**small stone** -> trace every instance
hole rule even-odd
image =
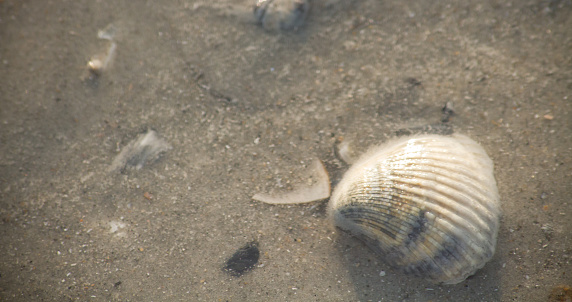
[[[241,276],[248,271],[255,267],[259,260],[260,253],[258,247],[258,243],[254,241],[247,244],[239,249],[227,260],[225,265],[223,269],[232,276],[237,277]]]
[[[296,30],[302,25],[308,13],[310,5],[308,0],[258,0],[254,8],[254,14],[257,21],[262,27],[268,31],[289,30]]]
[[[442,122],[444,123],[449,122],[450,119],[455,113],[453,106],[453,104],[450,100],[449,102],[448,100],[442,109],[442,114],[443,112],[442,118]]]

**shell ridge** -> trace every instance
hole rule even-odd
[[[397,239],[397,231],[392,232],[389,229],[397,230],[394,228],[386,228],[387,224],[383,223],[383,221],[375,218],[375,214],[379,214],[375,212],[361,211],[363,212],[352,214],[346,213],[342,213],[346,219],[350,220],[354,223],[359,225],[361,224],[365,224],[371,227],[375,230],[378,230],[384,233],[393,239]]]
[[[401,261],[402,264],[406,264],[404,267],[404,271],[419,276],[427,275],[436,280],[444,278],[440,275],[446,275],[445,279],[452,278],[457,272],[461,268],[455,265],[459,263],[461,259],[458,256],[459,253],[453,253],[450,248],[438,247],[442,244],[430,237],[432,240],[428,240],[427,244],[423,242],[413,248],[409,254],[409,258],[404,252],[404,257]],[[455,272],[451,272],[451,265],[455,266]],[[456,261],[449,261],[451,257]]]
[[[359,225],[360,223],[367,222],[371,226],[377,226],[381,231],[385,233],[393,239],[398,241],[398,237],[403,237],[401,230],[398,224],[393,223],[395,216],[390,213],[381,213],[382,216],[387,218],[384,220],[376,219],[376,215],[380,216],[380,212],[373,209],[367,210],[363,209],[360,211],[353,211],[350,213],[340,209],[340,213],[346,218]],[[378,229],[374,227],[370,232],[374,232]],[[377,222],[378,224],[371,223],[371,221]]]
[[[413,248],[430,251],[434,251],[434,253],[427,252],[428,256],[423,259],[421,258],[416,261],[428,261],[428,259],[434,259],[436,254],[439,252],[443,254],[448,253],[457,260],[461,260],[462,259],[466,261],[471,260],[462,256],[464,255],[469,255],[468,251],[478,252],[480,249],[476,246],[472,244],[463,244],[467,238],[458,234],[456,236],[452,236],[446,233],[439,231],[434,225],[430,225],[427,229],[425,235],[426,236],[425,241],[418,243],[418,245],[413,245]],[[404,256],[404,262],[411,262],[416,257],[410,257]],[[439,242],[444,242],[448,243],[447,245],[439,244]],[[438,265],[443,267],[444,264]],[[436,234],[440,234],[437,237]],[[462,261],[456,261],[460,263]],[[441,248],[437,247],[441,246]]]
[[[402,194],[399,199],[409,200],[418,205],[418,208],[422,208],[425,206],[429,205],[428,208],[442,216],[448,217],[454,215],[459,217],[455,220],[457,225],[463,228],[470,233],[480,228],[476,227],[478,226],[464,224],[462,220],[467,218],[467,217],[455,214],[455,209],[445,205],[452,204],[451,202],[439,203],[434,201],[424,205],[426,203],[411,196],[407,198]],[[368,196],[364,195],[361,199],[367,200],[366,197],[371,199],[376,202],[367,203],[367,206],[382,209],[387,211],[397,203],[403,202],[398,200],[392,199],[396,197],[391,195],[391,198],[377,198],[370,193]],[[379,216],[380,213],[386,217],[396,217],[397,215],[370,210],[368,217],[373,217],[372,215],[378,214]],[[472,212],[468,210],[464,211],[467,216],[476,215]],[[352,218],[358,217],[364,213],[365,211],[359,213],[355,212]],[[412,229],[413,227],[410,219],[404,220]],[[409,211],[408,213],[411,217],[415,217],[417,213]],[[351,205],[353,206],[360,205],[362,208],[366,205],[362,203],[363,204],[357,203]],[[389,218],[383,221],[384,225],[390,223]],[[399,212],[406,212],[403,208],[399,208]],[[422,196],[423,192],[417,192],[417,195]],[[488,224],[481,225],[488,229]],[[363,220],[357,221],[355,222],[358,223],[363,222]],[[483,240],[481,235],[478,239]],[[347,219],[351,217],[346,215]],[[416,191],[420,189],[412,189]],[[394,231],[395,233],[399,233],[398,231]],[[377,220],[378,224],[381,221]],[[357,210],[360,207],[356,207]],[[476,216],[478,220],[480,218]],[[395,230],[395,227],[391,228]],[[384,228],[385,231],[388,228]],[[446,208],[447,210],[441,209]],[[477,224],[473,222],[472,224]]]
[[[400,221],[394,213],[388,212],[387,213],[379,211],[379,209],[386,210],[392,207],[389,207],[374,203],[369,203],[367,204],[360,204],[356,206],[358,204],[352,204],[338,211],[347,219],[358,225],[365,224],[371,228],[368,232],[375,233],[381,231],[392,238],[396,244],[412,239],[412,234],[421,223],[419,221],[419,209],[407,209],[407,211],[400,211],[407,214],[407,220]],[[377,216],[383,216],[383,220],[377,218]],[[407,225],[404,232],[404,227],[403,222]],[[353,210],[349,211],[348,210],[353,207]]]
[[[408,179],[426,179],[442,185],[447,186],[453,191],[457,191],[458,192],[467,198],[467,202],[478,202],[479,207],[483,207],[488,211],[496,214],[499,212],[498,201],[498,192],[496,189],[492,190],[487,190],[481,186],[474,185],[473,183],[479,183],[479,181],[470,178],[466,179],[454,179],[449,175],[445,174],[446,171],[440,170],[436,171],[432,169],[423,169],[424,172],[418,173],[412,169],[402,169],[394,172],[394,181],[400,181],[413,185],[419,185]],[[494,203],[487,203],[486,200],[494,200]],[[408,176],[405,178],[401,177],[403,176]]]
[[[464,160],[443,156],[445,157],[433,156],[426,155],[422,157],[410,157],[399,159],[405,162],[400,165],[410,167],[425,165],[429,167],[433,167],[456,171],[458,173],[463,175],[468,178],[474,179],[478,181],[486,180],[488,177],[475,174],[475,169],[482,170],[489,169],[485,166],[477,165],[473,165],[469,166]],[[397,166],[395,163],[392,165]],[[380,165],[383,163],[381,161]]]
[[[438,213],[438,216],[448,217],[457,216],[455,219],[451,219],[448,223],[452,223],[459,228],[463,229],[469,234],[473,234],[473,237],[465,237],[465,239],[470,241],[472,244],[479,245],[479,242],[486,242],[485,235],[495,234],[497,230],[495,223],[491,229],[487,224],[486,231],[476,231],[480,229],[472,225],[467,225],[462,217],[458,215],[455,215],[454,211],[445,212],[441,209],[434,203],[427,203],[425,210]]]
[[[446,202],[436,202],[438,198],[433,198],[431,202],[419,200],[413,197],[405,198],[404,196],[400,196],[401,199],[406,199],[414,202],[421,208],[428,206],[441,216],[449,217],[458,216],[454,218],[455,224],[469,232],[474,232],[479,229],[479,225],[489,231],[489,233],[495,230],[489,229],[489,224],[482,221],[483,218],[487,218],[487,216],[478,216],[471,211],[466,209],[462,210],[464,215],[457,215],[455,211],[460,209],[458,208],[463,206],[459,203],[457,208],[452,208],[451,205],[455,205],[455,203],[451,202],[454,198],[449,197]],[[408,192],[413,195],[423,196],[425,194],[434,193],[425,189],[417,184],[413,187],[404,186],[404,188],[394,184],[396,187]],[[465,224],[467,218],[471,219],[471,225]],[[478,239],[483,240],[484,233],[483,235],[479,235]],[[439,195],[431,194],[433,195],[437,196]]]
[[[441,183],[432,182],[431,180],[424,180],[423,182],[411,181],[410,182],[404,181],[396,184],[397,187],[413,195],[421,196],[425,195],[426,201],[422,204],[428,203],[432,203],[439,206],[443,209],[447,209],[448,212],[455,215],[460,216],[471,221],[471,223],[477,227],[487,227],[489,220],[490,222],[489,215],[483,215],[483,211],[478,212],[471,209],[471,202],[475,202],[479,204],[481,203],[476,199],[454,190],[449,190]],[[455,214],[455,211],[460,211],[459,215]],[[479,205],[478,208],[485,209]],[[445,188],[439,188],[439,186],[443,186]],[[432,188],[433,190],[427,189]]]
[[[408,200],[417,204],[419,208],[426,209],[430,209],[439,216],[453,215],[462,219],[469,219],[472,227],[476,228],[479,226],[488,228],[487,224],[483,221],[483,217],[478,215],[468,207],[462,204],[456,204],[452,198],[443,194],[440,196],[426,187],[417,183],[407,183],[399,184],[400,183],[394,185],[408,194],[399,197],[405,200]],[[462,215],[455,213],[455,210],[462,210]],[[424,196],[423,200],[417,196]]]
[[[484,201],[488,199],[498,199],[498,191],[487,189],[478,179],[447,169],[441,167],[433,166],[429,168],[424,168],[420,166],[405,169],[401,169],[393,173],[397,176],[405,176],[409,177],[420,176],[427,174],[435,174],[435,176],[442,177],[442,181],[447,181],[450,187],[454,188],[459,191],[463,191],[466,193],[470,193],[475,200],[479,202],[479,205],[490,211],[498,211],[497,207],[488,204]],[[456,182],[460,184],[457,186],[451,186]],[[432,177],[424,176],[425,179],[429,179]],[[417,174],[417,172],[422,173],[426,173],[424,174]],[[468,191],[462,189],[470,189]]]
[[[400,164],[404,168],[400,168],[397,164],[393,163],[392,167],[398,170],[403,170],[414,169],[417,167],[437,168],[457,173],[469,179],[471,179],[476,183],[486,182],[488,186],[491,175],[480,175],[479,173],[475,173],[475,170],[483,171],[491,169],[489,167],[478,165],[469,166],[465,161],[452,159],[447,157],[438,157],[426,156],[424,157],[413,157],[402,159],[405,163]],[[380,163],[381,166],[384,163]]]
[[[412,232],[418,231],[418,235],[427,230],[423,226],[417,230],[415,226],[414,226],[408,235],[408,239],[402,244],[409,249],[410,253],[415,255],[416,257],[415,263],[423,263],[431,260],[433,255],[426,252],[426,250],[432,250],[425,247],[424,242],[416,243],[416,239],[411,236]],[[378,250],[383,254],[385,254],[392,258],[402,258],[401,263],[413,260],[414,259],[406,259],[412,257],[406,257],[407,254],[403,252],[392,252],[380,247]],[[458,260],[460,260],[459,256],[464,254],[461,252],[453,252],[452,247],[440,252],[444,254],[446,253]],[[453,238],[448,240],[456,243],[452,246],[457,246],[454,250],[456,251],[462,249],[461,240]],[[366,224],[376,229],[380,225],[371,223],[371,221],[365,221]],[[430,267],[441,267],[445,265],[435,262]],[[425,220],[422,211],[421,215],[417,218],[421,221]],[[386,233],[385,228],[381,227],[380,230],[389,235],[389,233]],[[379,220],[375,220],[368,215],[368,218],[379,223]],[[448,236],[441,236],[444,238],[451,238]],[[363,241],[373,240],[369,238]],[[375,214],[373,211],[368,214]],[[422,225],[426,224],[426,220]],[[396,236],[391,238],[396,239]],[[363,221],[357,221],[358,223]],[[437,250],[434,247],[433,250]],[[397,253],[400,256],[396,256]],[[458,263],[453,261],[452,263]]]
[[[399,199],[401,198],[399,194],[395,192],[383,194],[369,194],[365,200],[372,200],[377,202],[362,202],[364,201],[350,205],[356,206],[372,208],[371,212],[376,213],[381,213],[384,217],[388,217],[387,222],[391,222],[391,220],[397,218],[397,214],[401,213],[405,213],[409,215],[408,217],[414,217],[416,220],[419,215],[420,208],[410,205],[407,207],[399,207],[398,205],[403,202]],[[414,227],[414,223],[411,223],[410,219],[405,221],[412,227]]]
[[[439,248],[428,248],[428,250],[435,251],[425,259],[421,259],[417,262],[414,262],[410,265],[420,267],[422,270],[430,264],[431,270],[422,272],[426,274],[433,274],[432,278],[438,280],[440,282],[444,282],[448,279],[459,278],[465,279],[466,276],[463,277],[463,272],[474,267],[473,263],[467,256],[469,254],[462,239],[455,236],[448,235],[441,232],[440,240],[435,240],[435,235],[429,235],[430,241],[433,242],[433,246]],[[441,274],[445,274],[446,278],[440,277]],[[439,271],[435,271],[437,267]],[[461,263],[467,263],[464,265]]]
[[[448,232],[454,235],[456,237],[454,238],[459,238],[458,242],[466,242],[462,240],[459,239],[463,238],[467,239],[470,238],[465,235],[460,233],[458,229],[454,229],[456,228],[450,223],[450,221],[445,220],[441,220],[441,224],[442,226],[447,228]],[[469,240],[462,246],[466,246],[476,251],[481,250],[483,246],[477,243],[482,242],[487,242],[485,241],[479,240],[475,242],[476,241]],[[479,233],[481,232],[477,232],[477,234]],[[450,236],[452,235],[448,235],[446,236]],[[485,250],[487,249],[485,246]]]
[[[444,208],[434,203],[428,202],[424,204],[425,210],[433,213],[437,216],[442,220],[453,224],[467,233],[472,234],[474,238],[466,237],[466,238],[476,242],[482,241],[486,241],[485,236],[487,234],[493,233],[495,231],[488,226],[487,226],[485,232],[474,232],[480,229],[473,224],[467,222],[463,216],[458,215],[452,210]],[[442,218],[446,217],[447,219]]]

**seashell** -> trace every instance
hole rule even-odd
[[[310,6],[308,0],[258,0],[254,8],[254,14],[257,21],[268,31],[287,30],[292,30],[301,26],[306,18]]]
[[[348,170],[333,192],[328,209],[329,215],[334,225],[361,239],[390,265],[406,273],[422,277],[437,283],[453,284],[461,282],[481,268],[494,254],[499,224],[500,204],[498,191],[493,173],[493,163],[481,146],[466,136],[455,134],[451,136],[427,135],[402,138],[383,145],[365,154]]]

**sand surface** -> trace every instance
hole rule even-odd
[[[572,285],[572,4],[571,0],[539,1],[364,1],[314,0],[306,24],[294,33],[269,33],[255,23],[250,1],[0,0],[0,301],[547,301],[551,292]],[[481,144],[493,160],[503,210],[496,254],[484,268],[458,285],[440,286],[394,271],[359,241],[334,229],[326,218],[326,201],[294,206],[263,204],[250,199],[257,192],[284,192],[306,181],[304,170],[316,157],[325,162],[334,186],[348,167],[333,151],[340,141],[350,142],[357,154],[389,139],[397,130],[440,123],[446,102],[453,104],[455,113],[447,124]],[[159,159],[140,168],[110,169],[114,160],[129,143],[151,128],[168,144]],[[236,249],[257,240],[261,258],[254,268],[238,278],[221,269]],[[110,50],[110,43],[116,44],[111,62],[96,79],[85,78],[87,61]],[[98,38],[98,31],[111,24],[116,30],[112,41]]]

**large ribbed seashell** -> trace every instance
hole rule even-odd
[[[446,136],[432,135],[423,135],[415,137],[403,138],[388,143],[365,154],[348,171],[333,192],[329,206],[329,215],[335,226],[348,231],[362,240],[389,264],[407,273],[423,277],[437,283],[455,284],[464,280],[481,268],[494,254],[499,224],[500,204],[498,191],[493,173],[493,163],[482,147],[468,137],[461,135]]]

